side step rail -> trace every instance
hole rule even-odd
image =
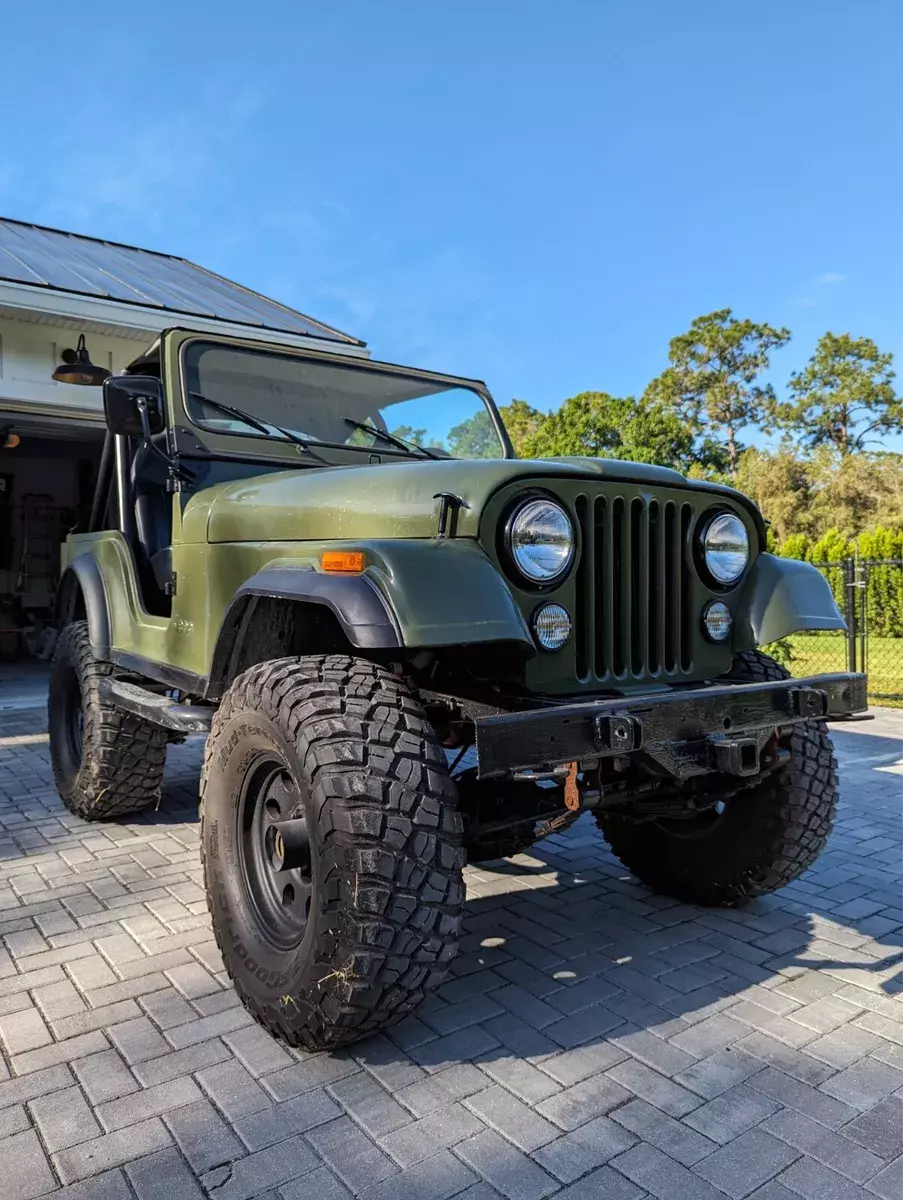
[[[101,681],[100,692],[103,699],[121,709],[154,724],[186,735],[209,732],[214,709],[176,702],[169,696],[153,693],[137,685],[125,681],[108,678]]]

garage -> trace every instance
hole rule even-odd
[[[59,576],[59,546],[70,530],[86,528],[105,432],[102,411],[102,381],[139,357],[163,329],[177,325],[205,332],[226,332],[303,347],[366,355],[364,343],[184,259],[165,254],[0,217],[0,662],[26,664],[43,660],[52,653],[55,597]]]
[[[70,529],[82,526],[89,512],[104,431],[93,424],[46,420],[0,411],[0,422],[10,431],[3,438],[7,444],[0,462],[0,654],[6,660],[28,655],[40,655],[51,650],[51,639],[43,636],[51,621],[58,575],[59,545]]]

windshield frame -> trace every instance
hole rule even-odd
[[[279,439],[254,432],[216,429],[197,420],[192,413],[188,399],[189,387],[186,359],[189,349],[197,344],[222,346],[244,352],[298,359],[300,366],[309,361],[360,371],[394,375],[422,382],[435,382],[446,388],[458,387],[470,390],[483,402],[499,441],[500,457],[507,460],[515,457],[510,439],[492,395],[483,381],[351,355],[296,347],[275,342],[249,341],[233,337],[179,331],[185,335],[177,347],[179,413],[173,413],[176,425],[186,422],[190,425],[192,438],[201,441],[206,451],[231,457],[273,459],[274,455],[295,465],[299,462],[298,447]],[[379,440],[372,446],[311,439],[312,447],[343,453],[343,460],[323,465],[334,466],[354,465],[365,453],[371,462],[386,459],[393,462],[425,461],[427,456],[414,450],[405,452]],[[475,461],[468,459],[455,459],[450,456],[449,461]]]

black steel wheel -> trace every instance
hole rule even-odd
[[[444,752],[415,695],[399,677],[363,659],[331,656],[274,660],[254,667],[235,680],[216,714],[206,750],[201,792],[202,860],[214,932],[226,966],[243,1004],[263,1025],[289,1043],[311,1049],[336,1048],[381,1030],[401,1019],[444,980],[457,949],[463,903],[461,822]]]
[[[314,888],[313,870],[316,857],[311,846],[311,827],[300,791],[284,761],[275,755],[264,754],[250,768],[243,783],[239,800],[241,837],[239,843],[239,862],[257,918],[271,941],[285,950],[295,950],[302,942],[307,926]]]

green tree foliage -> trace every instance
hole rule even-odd
[[[449,451],[453,457],[472,458],[500,457],[502,453],[501,446],[488,413],[483,409],[451,429],[448,435]],[[548,415],[515,398],[510,404],[500,407],[499,412],[516,454],[522,458],[524,442],[542,425]]]
[[[881,352],[871,338],[853,338],[848,334],[836,335],[828,331],[820,339],[806,369],[792,375],[788,386],[792,399],[784,403],[771,403],[771,414],[775,424],[794,433],[802,443],[811,446],[832,445],[843,457],[862,449],[880,433],[903,430],[903,405],[895,395],[893,385],[892,354]]]
[[[514,398],[509,404],[500,408],[500,413],[516,454],[520,457],[530,457],[523,452],[524,444],[540,427],[547,418],[547,414],[536,409],[525,402]]]
[[[787,448],[772,453],[750,448],[739,456],[733,485],[752,498],[771,524],[776,540],[782,542],[794,533],[810,530],[812,523],[810,511],[812,486],[806,464]]]
[[[416,428],[409,425],[401,425],[389,432],[395,437],[403,441],[421,445],[426,444],[427,432],[426,428]]]
[[[672,339],[669,346],[669,368],[649,385],[646,394],[648,400],[673,406],[688,420],[701,425],[710,436],[725,443],[730,473],[734,475],[741,448],[737,436],[745,426],[762,422],[775,401],[772,385],[758,383],[759,376],[768,367],[770,352],[790,340],[790,330],[733,317],[730,307],[695,318],[687,332]]]
[[[860,453],[844,455],[825,446],[805,462],[812,483],[811,526],[816,534],[835,527],[848,537],[854,537],[866,530],[880,526],[903,527],[903,456],[889,453],[871,454]]]
[[[448,451],[454,458],[489,458],[502,456],[502,448],[491,418],[487,410],[481,408],[471,417],[451,428],[447,436]]]
[[[523,449],[526,457],[536,458],[568,456],[615,457],[620,445],[620,429],[633,413],[634,403],[632,399],[616,398],[605,392],[582,392],[564,401],[560,408],[548,416],[535,432],[525,440]]]
[[[876,527],[903,528],[903,456],[889,453],[840,455],[834,448],[822,447],[812,456],[801,457],[788,444],[776,451],[749,449],[740,456],[733,484],[754,500],[770,523],[777,541],[782,544],[794,534],[818,537],[835,528],[849,538]]]
[[[866,607],[867,628],[873,635],[887,637],[903,637],[903,568],[892,563],[903,561],[903,529],[878,528],[870,532],[864,533],[857,539],[857,548],[860,559],[881,562],[885,565],[872,565],[867,568]]]
[[[644,399],[614,397],[604,392],[584,392],[568,399],[523,441],[523,456],[533,458],[571,456],[604,457],[642,462],[686,470],[702,456],[707,465],[716,470],[722,464],[717,448],[708,444],[697,446],[694,428],[673,409]]]

